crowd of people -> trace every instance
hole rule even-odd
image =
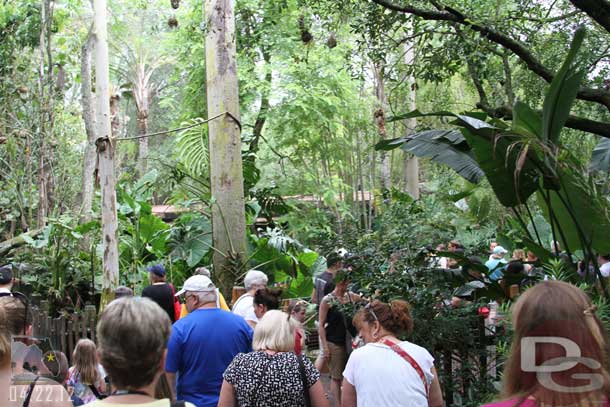
[[[0,267],[0,396],[0,406],[75,406],[87,404],[94,407],[127,406],[138,407],[329,406],[332,401],[336,407],[401,406],[444,406],[443,397],[432,354],[421,345],[399,339],[414,329],[410,305],[399,298],[388,303],[364,298],[350,290],[350,262],[335,252],[327,257],[327,270],[315,278],[311,304],[315,304],[320,348],[315,364],[304,353],[305,330],[303,326],[309,301],[293,300],[282,310],[281,291],[268,285],[266,273],[251,269],[244,278],[245,293],[235,300],[231,310],[215,285],[207,268],[199,268],[177,291],[165,278],[163,265],[149,267],[151,284],[138,296],[124,286],[116,290],[116,299],[106,306],[98,321],[95,343],[89,339],[78,340],[71,358],[72,367],[63,353],[50,350],[43,353],[32,337],[32,315],[28,298],[12,289],[13,278],[10,266]],[[605,332],[590,299],[577,287],[559,281],[545,281],[528,290],[516,301],[513,311],[514,340],[504,373],[502,399],[488,407],[607,404],[610,381],[606,351],[608,343]],[[535,266],[536,262],[522,251],[514,251],[512,260],[504,260],[508,251],[495,244],[486,263],[490,279],[495,272],[510,273],[511,262]],[[544,375],[532,368],[555,362],[567,352],[571,362]],[[541,337],[534,344],[532,361],[523,356],[532,337]],[[344,305],[358,305],[354,318],[347,318]],[[328,371],[331,389],[324,389],[321,373]],[[460,251],[459,242],[450,242],[450,251]],[[523,266],[518,272],[526,274],[531,270]],[[548,337],[559,337],[557,342],[548,341]]]

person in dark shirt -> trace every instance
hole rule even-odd
[[[148,267],[150,277],[151,285],[145,287],[142,293],[142,297],[146,297],[149,298],[158,304],[168,315],[173,324],[175,321],[174,294],[173,288],[166,281],[166,271],[162,264],[159,264]]]
[[[11,291],[13,283],[13,279],[12,266],[10,265],[0,266],[0,296],[12,296]]]
[[[327,284],[334,285],[334,279],[338,270],[342,269],[343,265],[343,258],[337,252],[331,252],[327,257],[327,270],[314,278],[314,286],[311,298],[313,303],[319,306],[324,296],[329,292],[331,292],[334,287],[325,293],[325,288]]]

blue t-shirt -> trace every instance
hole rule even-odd
[[[497,281],[503,277],[503,272],[507,263],[504,259],[491,258],[484,264],[489,270],[491,274],[489,275],[489,279],[493,281]]]
[[[246,353],[252,351],[252,330],[242,317],[217,308],[206,308],[193,311],[173,325],[168,347],[166,365],[166,372],[177,373],[177,399],[190,402],[199,407],[215,407],[218,402],[224,372],[235,356],[239,353]]]

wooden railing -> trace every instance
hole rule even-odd
[[[55,318],[48,316],[48,306],[46,302],[42,301],[40,306],[33,306],[31,310],[32,314],[33,336],[42,339],[48,338],[52,349],[63,352],[67,357],[70,362],[71,360],[73,351],[79,339],[86,338],[96,341],[96,335],[97,313],[95,306],[88,305],[81,311]]]

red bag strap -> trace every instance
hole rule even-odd
[[[406,361],[410,364],[420,377],[424,385],[426,394],[426,398],[429,399],[429,387],[428,383],[425,378],[424,372],[418,363],[402,348],[397,344],[392,342],[387,339],[383,339],[381,342],[389,347]]]

